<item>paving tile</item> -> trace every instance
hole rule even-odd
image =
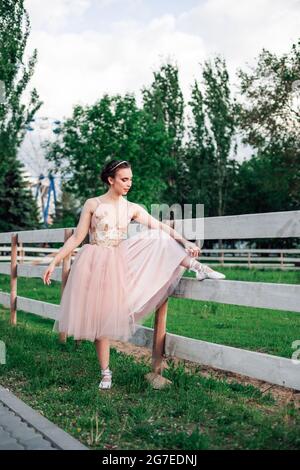
[[[6,389],[0,386],[0,450],[49,450],[68,449],[89,450],[84,445],[45,418],[23,402]]]

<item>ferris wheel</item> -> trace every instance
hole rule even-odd
[[[54,176],[54,167],[46,158],[46,144],[53,143],[60,138],[61,121],[57,119],[48,117],[35,117],[26,128],[26,134],[18,152],[18,156],[24,166],[23,175],[27,182],[37,203],[39,210],[40,220],[46,228],[52,223],[52,218],[56,210],[57,199],[60,195],[60,188],[56,181],[60,181],[60,176]]]

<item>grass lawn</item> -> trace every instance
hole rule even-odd
[[[135,362],[133,358],[111,348],[110,366],[113,371],[113,388],[108,391],[98,391],[99,369],[93,344],[84,340],[77,349],[71,337],[65,345],[58,344],[56,335],[52,333],[53,321],[41,319],[33,315],[18,311],[18,323],[16,327],[9,326],[9,310],[0,307],[0,339],[6,343],[7,353],[7,363],[0,366],[0,383],[59,426],[92,448],[105,449],[300,449],[300,414],[294,402],[285,403],[278,401],[269,393],[264,393],[254,386],[201,376],[201,365],[194,374],[184,372],[183,365],[175,366],[170,359],[163,375],[172,381],[172,386],[162,390],[153,390],[143,377],[151,369],[145,362]],[[291,357],[291,342],[300,338],[300,315],[295,313],[240,307],[213,303],[171,298],[169,302],[168,331],[195,338]],[[292,272],[263,271],[257,272],[240,269],[221,268],[228,278],[253,281],[299,283],[299,274]],[[17,283],[19,295],[59,304],[60,283],[54,282],[49,286],[44,286],[41,280],[20,278]],[[9,293],[9,276],[0,275],[1,290]],[[151,317],[146,324],[153,327]]]

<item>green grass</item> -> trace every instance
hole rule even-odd
[[[110,366],[113,371],[113,388],[109,391],[98,391],[99,369],[93,344],[85,340],[77,348],[71,337],[65,345],[59,344],[52,330],[53,321],[43,319],[18,310],[18,323],[16,327],[9,326],[9,310],[0,307],[0,340],[5,341],[7,352],[7,363],[0,366],[0,383],[59,426],[93,449],[300,449],[300,414],[293,402],[288,403],[276,402],[271,394],[262,392],[253,386],[202,376],[200,365],[193,374],[186,373],[181,362],[176,367],[170,359],[163,375],[173,381],[172,385],[162,390],[153,390],[143,376],[151,369],[145,362],[135,362],[133,358],[111,348]],[[182,335],[218,343],[290,357],[292,353],[291,342],[300,338],[300,317],[297,313],[258,309],[182,299],[169,298],[167,331]],[[224,268],[219,270],[227,274],[227,279],[267,282],[299,283],[299,272],[263,271]],[[41,279],[18,278],[18,295],[58,304],[60,299],[60,283],[53,281],[50,286],[44,286]],[[1,291],[9,292],[9,276],[0,275]],[[153,315],[144,324],[153,327]],[[98,436],[94,435],[98,421]]]
[[[0,339],[6,343],[7,353],[7,363],[0,366],[0,383],[59,426],[93,449],[296,449],[300,449],[300,414],[293,403],[284,405],[273,398],[271,394],[262,392],[253,386],[201,376],[201,367],[197,368],[194,374],[184,372],[183,363],[176,366],[168,359],[169,368],[165,369],[163,375],[173,381],[172,385],[162,390],[153,390],[143,376],[150,371],[150,366],[144,362],[135,362],[133,358],[111,348],[110,366],[113,371],[113,388],[109,391],[98,391],[99,369],[93,344],[84,340],[77,349],[72,338],[64,345],[58,343],[56,335],[52,333],[52,322],[20,311],[16,327],[9,326],[9,309],[0,308]],[[98,435],[94,436],[98,420]]]

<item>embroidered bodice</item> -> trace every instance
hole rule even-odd
[[[132,211],[128,202],[127,204],[127,208],[117,210],[110,204],[103,202],[97,197],[98,205],[92,216],[89,232],[89,243],[110,247],[118,246],[120,242],[128,237],[128,226],[132,217]],[[117,221],[121,221],[120,225]]]

